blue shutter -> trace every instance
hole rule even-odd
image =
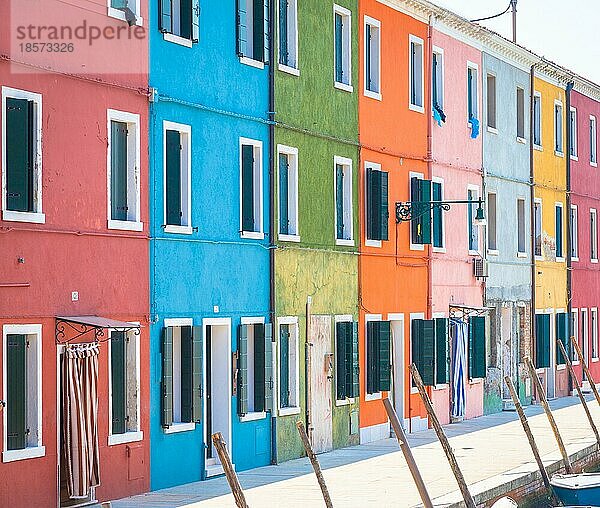
[[[236,0],[236,8],[237,16],[236,14],[237,50],[237,54],[240,56],[247,56],[248,50],[248,17],[246,7],[247,0]]]
[[[289,65],[288,33],[288,0],[279,0],[279,62],[284,65]]]
[[[181,179],[181,137],[180,132],[172,130],[166,130],[166,217],[168,225],[181,225],[182,220]]]
[[[7,406],[5,410],[7,414],[7,450],[25,449],[26,445],[26,438],[27,434],[26,421],[27,402],[26,395],[27,380],[26,371],[26,354],[27,340],[26,335],[16,334],[7,335],[7,356],[6,360],[7,378]]]
[[[173,422],[173,327],[166,327],[163,329],[162,352],[162,377],[161,388],[162,392],[161,397],[161,424],[163,428],[167,428],[171,426]]]
[[[192,0],[180,0],[180,26],[179,35],[183,38],[190,40],[192,39],[193,25],[193,15]]]
[[[126,432],[126,395],[127,391],[126,384],[126,336],[124,331],[113,331],[110,338],[111,354],[111,368],[112,420],[112,434],[121,434]]]
[[[289,160],[287,154],[279,154],[279,233],[285,235],[289,235]]]
[[[248,413],[248,325],[241,324],[238,328],[238,366],[237,380],[238,384],[237,389],[238,413],[241,417],[242,416]]]
[[[264,61],[266,53],[265,50],[266,46],[265,31],[265,22],[264,11],[266,4],[266,0],[251,0],[253,4],[252,34],[253,40],[253,54],[248,56],[257,61]]]
[[[341,15],[335,12],[335,78],[336,82],[340,83],[344,83],[343,62],[343,19]]]
[[[161,32],[166,33],[173,33],[172,24],[172,0],[159,0],[159,7],[160,11],[159,20],[159,28]]]
[[[202,326],[193,326],[192,331],[192,421],[199,423],[202,419],[202,382],[203,360],[203,330]]]

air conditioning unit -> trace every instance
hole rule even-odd
[[[486,259],[480,258],[474,258],[473,261],[473,269],[474,267],[473,273],[475,278],[479,279],[488,278],[488,263]]]

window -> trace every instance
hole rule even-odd
[[[264,319],[255,320],[242,317],[242,322],[239,326],[238,333],[237,395],[238,409],[238,415],[242,417],[255,413],[263,413],[272,409],[273,384],[272,333],[272,324],[264,324]]]
[[[278,319],[279,327],[279,369],[278,374],[279,384],[279,415],[282,416],[292,414],[297,414],[300,412],[299,377],[299,357],[298,334],[298,320],[294,317],[287,317]]]
[[[533,108],[533,134],[534,138],[533,142],[536,147],[541,148],[542,144],[541,116],[541,95],[538,91],[534,93]]]
[[[409,75],[410,91],[409,108],[419,112],[423,112],[424,81],[423,54],[423,40],[410,34],[409,39]]]
[[[589,361],[588,353],[589,349],[588,337],[589,339],[588,328],[587,309],[581,309],[581,323],[580,321],[581,331],[580,337],[581,343],[581,350],[583,357],[587,361]]]
[[[488,73],[487,78],[487,125],[489,129],[492,129],[492,131],[496,131],[497,127],[496,110],[496,76]]]
[[[340,316],[336,318],[336,390],[336,401],[351,399],[359,396],[359,369],[358,338],[358,323],[352,321],[352,316]]]
[[[550,314],[536,314],[535,333],[536,337],[535,348],[535,366],[537,369],[550,367]]]
[[[241,233],[242,238],[249,238],[260,239],[264,238],[263,229],[263,203],[262,180],[262,142],[243,138],[240,138],[240,183],[241,187],[240,204],[241,202],[240,211]]]
[[[285,241],[299,241],[298,214],[298,152],[297,148],[287,147],[282,145],[278,145],[278,149],[279,203],[279,239]]]
[[[487,203],[488,221],[487,219],[488,227],[487,233],[488,235],[488,250],[493,252],[497,252],[498,248],[497,243],[497,222],[496,213],[497,209],[496,204],[497,201],[495,193],[488,193],[487,199]]]
[[[335,177],[335,200],[336,244],[350,246],[354,245],[353,236],[352,181],[352,160],[345,158],[336,156],[334,159]]]
[[[351,79],[351,12],[344,8],[334,4],[334,38],[335,42],[334,51],[335,73],[335,87],[352,92]]]
[[[439,251],[445,249],[444,224],[444,217],[442,207],[437,206],[432,209],[432,246]],[[443,201],[443,180],[439,179],[434,179],[431,183],[432,200],[438,202]]]
[[[563,107],[561,102],[555,100],[554,111],[554,128],[555,150],[556,155],[563,155],[563,123],[562,119],[563,113]]]
[[[569,125],[570,131],[570,157],[575,160],[577,160],[578,152],[577,119],[577,112],[576,108],[572,107],[570,109]]]
[[[471,122],[478,119],[478,88],[477,84],[478,80],[478,67],[474,64],[468,64],[467,71],[467,89],[468,115],[467,120]]]
[[[520,141],[525,139],[525,96],[524,89],[518,87],[516,91],[517,105],[516,103],[517,111],[517,137]]]
[[[598,234],[597,215],[597,211],[594,209],[590,209],[590,256],[592,262],[598,262]]]
[[[556,344],[556,361],[557,365],[566,365],[566,360],[557,342],[561,341],[568,355],[570,345],[569,334],[569,314],[560,312],[555,315],[555,335],[557,343]]]
[[[449,358],[448,335],[448,320],[445,318],[436,318],[431,320],[415,319],[411,320],[411,362],[415,364],[425,386],[443,385],[449,383]],[[411,381],[413,387],[415,381]]]
[[[128,23],[141,26],[144,23],[141,17],[140,0],[108,0],[108,15],[115,18],[128,22]]]
[[[391,342],[391,326],[389,321],[381,321],[379,316],[366,316],[366,385],[367,395],[376,395],[370,398],[378,398],[377,395],[381,392],[390,390],[391,372],[390,356]]]
[[[167,433],[194,429],[195,423],[200,422],[202,409],[202,326],[192,326],[191,320],[165,320],[162,342],[162,387],[161,424]]]
[[[369,97],[381,100],[381,35],[380,37],[381,26],[379,21],[365,15],[365,95]]]
[[[590,116],[590,164],[596,166],[598,161],[597,154],[597,120],[595,116]]]
[[[578,210],[576,205],[571,205],[570,228],[570,243],[571,251],[570,253],[572,260],[577,261],[579,256],[578,255]]]
[[[444,111],[444,55],[442,49],[434,47],[432,57],[432,105],[433,115],[436,121],[441,125],[441,122],[445,122],[446,118]]]
[[[517,200],[517,236],[518,242],[517,251],[518,255],[527,253],[526,245],[526,230],[525,207],[525,199],[519,198]]]
[[[42,443],[42,325],[3,325],[3,365],[4,373],[3,394],[2,398],[7,403],[4,412],[3,449],[2,462],[45,456],[45,448]]]
[[[560,203],[556,203],[555,206],[555,253],[557,260],[563,260],[564,256],[563,247],[563,205]]]
[[[164,202],[165,232],[192,234],[190,211],[191,212],[191,126],[164,121],[163,125],[164,133],[164,153],[165,191]]]
[[[298,31],[297,8],[297,0],[279,0],[279,69],[297,75],[298,63]]]
[[[198,42],[199,38],[199,0],[159,0],[159,28],[162,33],[165,40],[191,47],[192,42]]]
[[[432,240],[432,232],[431,215],[427,213],[416,216],[417,217],[411,219],[411,249],[421,250],[423,244],[431,244]],[[410,184],[411,202],[417,205],[417,209],[429,210],[432,197],[431,181],[423,179],[423,175],[410,173]]]
[[[478,226],[475,222],[476,213],[478,206],[479,192],[478,188],[474,187],[467,190],[467,199],[472,203],[467,205],[468,242],[469,252],[472,253],[477,253],[479,250],[479,231]]]
[[[110,333],[109,347],[110,355],[110,408],[111,420],[108,441],[109,445],[135,441],[143,439],[140,420],[140,402],[139,398],[140,386],[140,359],[139,336],[132,331],[128,332],[113,330]]]
[[[109,205],[108,214],[108,228],[141,231],[143,230],[143,225],[140,221],[140,146],[139,115],[108,110],[108,162],[107,166],[108,176],[108,201]]]
[[[578,315],[578,310],[574,309],[572,312],[571,328],[570,331],[576,343],[580,344],[579,340]],[[571,345],[571,361],[575,364],[579,364],[579,358],[577,353],[576,348]]]
[[[541,200],[536,200],[534,204],[534,223],[535,245],[535,250],[534,255],[537,257],[542,257],[542,240],[543,242],[542,233],[542,205]]]
[[[485,317],[479,316],[470,316],[468,319],[469,338],[468,359],[468,367],[469,379],[478,379],[485,378],[487,373],[486,334],[486,328]]]
[[[3,121],[2,144],[2,175],[3,181],[2,210],[2,218],[6,221],[20,221],[38,223],[45,223],[45,216],[42,212],[42,148],[41,144],[42,132],[42,96],[39,94],[2,87],[2,113]]]
[[[246,63],[261,68],[268,58],[269,50],[269,0],[236,0],[237,4],[237,53],[242,63]]]
[[[388,221],[389,217],[388,194],[388,173],[381,170],[381,166],[377,164],[365,162],[366,174],[366,233],[367,245],[376,246],[381,246],[381,240],[388,240]]]
[[[590,311],[591,342],[591,346],[592,358],[594,360],[598,360],[598,350],[599,352],[598,345],[598,312],[597,308],[591,308]]]

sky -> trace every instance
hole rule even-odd
[[[537,53],[595,82],[600,84],[600,0],[517,0],[517,42]],[[434,3],[447,8],[468,19],[480,18],[500,13],[508,6],[510,0],[430,0]],[[512,40],[512,18],[510,12],[498,18],[480,23]]]

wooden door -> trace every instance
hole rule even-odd
[[[321,453],[332,450],[333,446],[332,439],[332,391],[333,357],[331,334],[331,316],[312,316],[310,330],[312,347],[310,347],[311,363],[310,373],[311,393],[310,406],[311,436],[311,444],[315,453]]]

